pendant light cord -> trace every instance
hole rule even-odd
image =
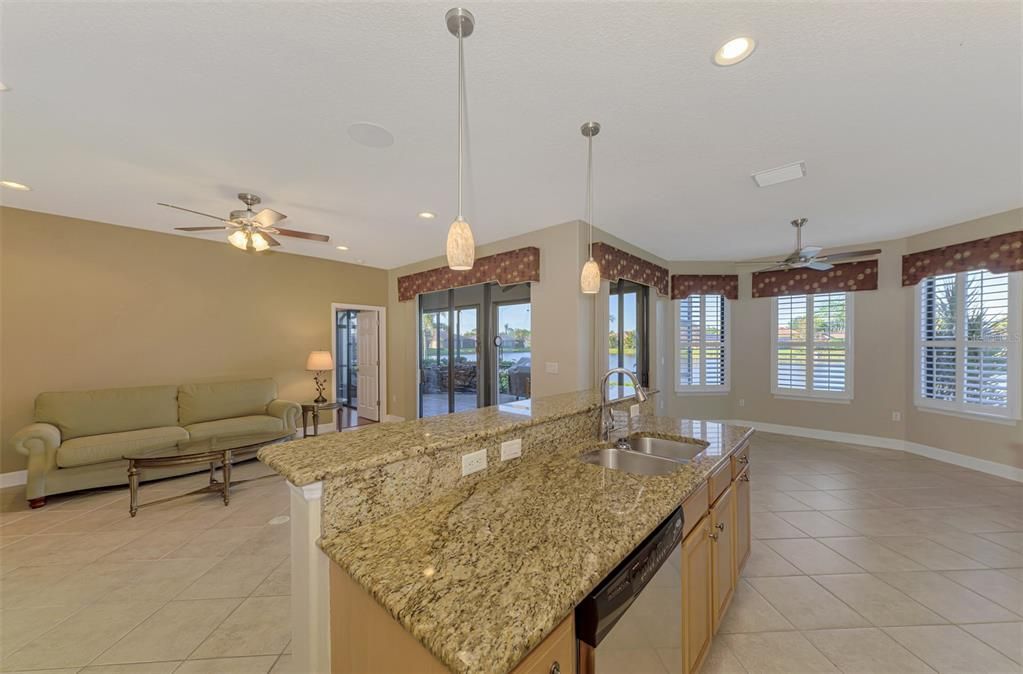
[[[587,176],[586,206],[587,218],[589,229],[588,241],[589,241],[588,249],[589,259],[593,260],[592,251],[592,235],[593,231],[592,216],[592,175],[593,171],[592,152],[592,135],[587,137],[588,147]]]
[[[458,58],[459,62],[458,73],[459,80],[458,83],[458,185],[457,189],[458,201],[458,221],[463,219],[462,207],[463,157],[462,147],[463,143],[463,105],[464,73],[463,40],[462,28],[460,22],[458,33]]]

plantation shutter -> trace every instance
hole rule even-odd
[[[850,377],[851,326],[847,320],[849,296],[845,292],[807,295],[784,295],[775,297],[774,376],[774,388],[775,393],[847,398],[851,392]]]
[[[709,389],[727,387],[726,328],[726,301],[724,295],[691,295],[678,303],[678,369],[675,390],[684,391],[698,388]]]

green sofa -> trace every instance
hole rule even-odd
[[[34,422],[17,432],[12,439],[15,450],[28,457],[26,497],[33,508],[42,507],[48,495],[128,483],[124,454],[166,451],[182,441],[269,431],[295,432],[301,409],[298,403],[277,399],[277,386],[272,378],[241,381],[42,393],[36,396]],[[203,470],[189,465],[143,472],[142,479],[149,480]]]

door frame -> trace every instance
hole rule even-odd
[[[500,334],[501,328],[498,322],[500,307],[523,304],[529,305],[532,310],[532,294],[529,299],[491,301],[491,316],[489,320],[490,333],[490,347],[497,347],[493,340]],[[488,360],[488,377],[492,380],[489,387],[492,398],[492,405],[500,405],[500,381],[498,372],[499,362],[499,349],[491,348]],[[532,350],[530,346],[531,362],[531,369],[536,364],[532,362]],[[530,310],[530,332],[532,329],[532,314]],[[530,390],[530,397],[532,397],[532,390]]]
[[[375,311],[378,315],[378,342],[379,365],[378,380],[380,407],[379,415],[381,422],[386,421],[388,416],[387,379],[387,366],[386,307],[382,306],[354,304],[348,303],[332,303],[330,316],[331,324],[331,354],[335,361],[335,366],[331,371],[330,377],[332,397],[336,398],[337,332],[336,315],[337,311]]]

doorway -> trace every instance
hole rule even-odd
[[[641,386],[647,387],[649,378],[648,297],[649,287],[625,280],[610,283],[609,294],[609,313],[608,336],[609,369],[623,368],[636,374]],[[632,382],[623,375],[619,374],[609,380],[608,385],[632,388]]]
[[[530,381],[530,353],[529,284],[502,287],[497,284],[481,284],[420,295],[419,301],[419,416],[425,417],[451,413],[529,397]]]
[[[339,411],[343,428],[357,427],[380,421],[385,415],[384,407],[386,399],[385,383],[386,367],[380,346],[385,338],[385,308],[372,306],[333,304],[332,309],[333,332],[332,337],[332,349],[335,365],[333,374],[335,399],[340,405]]]

